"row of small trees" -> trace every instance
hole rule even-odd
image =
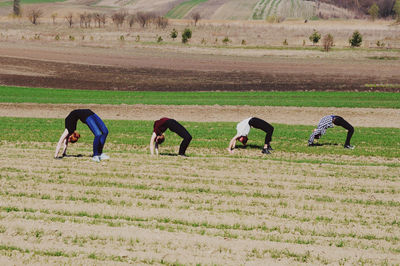
[[[359,31],[354,31],[352,35],[349,39],[349,44],[353,47],[357,47],[361,46],[362,40],[362,36]],[[323,37],[322,42],[325,51],[329,51],[334,44],[334,40],[332,35],[328,34]],[[321,34],[318,31],[314,30],[312,34],[309,36],[309,40],[314,44],[317,44],[321,38]]]
[[[113,13],[110,17],[113,22],[117,27],[121,27],[126,22],[131,28],[135,22],[144,27],[152,23],[163,29],[167,27],[169,22],[167,18],[159,16],[154,13],[150,12],[139,12],[135,14],[130,14],[125,11],[118,11],[120,12]],[[67,23],[71,28],[75,23],[77,19],[79,19],[80,27],[90,28],[93,22],[94,26],[100,27],[106,25],[107,15],[103,13],[86,13],[80,14],[76,17],[71,13],[70,13],[64,17]],[[27,12],[27,16],[30,22],[35,25],[38,24],[38,20],[43,14],[42,10],[37,8],[33,8]],[[51,16],[54,24],[57,17],[57,13],[53,13]]]
[[[119,28],[125,23],[132,27],[136,22],[143,27],[145,27],[150,24],[154,24],[158,27],[164,29],[168,26],[169,22],[167,18],[156,14],[152,12],[138,12],[134,14],[130,14],[127,12],[122,10],[112,14],[110,17],[114,24]],[[72,13],[70,13],[64,17],[67,23],[71,28],[75,23],[77,19],[79,19],[80,27],[90,28],[93,24],[98,27],[105,26],[107,18],[107,14],[94,12],[94,13],[86,13],[79,14],[76,18]],[[38,8],[34,8],[27,11],[27,16],[29,20],[32,24],[36,25],[39,19],[43,14],[42,10]],[[199,13],[193,13],[192,17],[195,27],[201,18]],[[51,16],[54,24],[57,17],[57,13],[53,13]]]

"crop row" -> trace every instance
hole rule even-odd
[[[0,233],[5,253],[11,256],[17,252],[22,253],[30,259],[36,251],[38,257],[57,257],[49,254],[66,254],[65,259],[83,258],[110,261],[149,263],[174,262],[178,256],[177,252],[183,248],[191,256],[191,261],[206,261],[204,253],[217,251],[219,255],[208,263],[216,263],[223,258],[233,263],[241,259],[254,262],[281,260],[291,262],[332,263],[343,260],[356,263],[359,259],[364,262],[381,263],[383,257],[394,263],[400,251],[398,247],[400,230],[397,176],[398,167],[379,166],[356,166],[346,165],[346,157],[340,159],[343,165],[307,163],[267,160],[263,157],[207,156],[184,159],[173,156],[162,156],[156,159],[139,151],[111,152],[111,161],[94,164],[86,157],[70,157],[55,161],[50,155],[54,147],[51,143],[26,143],[2,142],[0,158],[2,162],[0,177]],[[193,243],[181,244],[180,235],[202,246],[199,257],[194,256],[197,249]],[[77,149],[84,153],[90,153],[90,145],[78,144]],[[112,233],[106,236],[100,232],[128,230],[122,237]],[[122,247],[123,254],[108,252],[117,246]],[[171,258],[154,255],[156,249],[161,254],[176,254]],[[141,243],[136,248],[131,246],[131,239],[138,239]],[[311,250],[331,250],[333,256]],[[44,243],[49,243],[60,248],[52,251]],[[78,246],[83,252],[72,256]],[[125,151],[124,144],[110,144],[115,145]],[[357,254],[357,261],[350,258]],[[27,253],[20,251],[26,249],[31,252]],[[155,239],[161,233],[164,237]],[[77,228],[87,228],[83,232]],[[195,239],[202,239],[201,244]]]

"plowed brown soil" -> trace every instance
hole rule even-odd
[[[153,47],[109,47],[109,49],[81,46],[65,47],[61,44],[53,45],[43,42],[42,45],[35,43],[22,44],[18,43],[0,43],[0,84],[4,85],[80,89],[182,91],[216,91],[277,90],[281,91],[296,90],[323,90],[370,91],[366,84],[400,84],[399,71],[391,60],[377,60],[346,58],[320,58],[317,54],[310,57],[306,55],[301,56],[301,51],[289,51],[279,56],[247,55],[246,50],[226,55],[212,49],[188,49],[184,47],[179,52],[175,48]],[[399,87],[379,87],[380,91],[398,91]]]

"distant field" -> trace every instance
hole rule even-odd
[[[260,0],[257,4],[253,10],[252,18],[255,20],[263,20],[268,19],[274,16],[277,18],[281,17],[288,18],[310,18],[315,15],[314,5],[310,1],[294,0]]]
[[[209,1],[207,0],[190,0],[185,2],[184,2],[170,10],[166,15],[166,17],[170,18],[179,19],[183,18],[191,9],[201,3]]]
[[[20,0],[20,3],[23,4],[34,4],[45,3],[62,2],[67,1],[65,0]],[[0,2],[0,7],[2,6],[6,6],[13,5],[13,2],[11,1],[7,1],[3,2]]]
[[[391,158],[400,158],[400,129],[388,128],[357,128],[351,143],[358,147],[352,151],[343,149],[343,145],[346,135],[346,131],[339,127],[329,129],[327,134],[320,141],[321,147],[307,147],[307,140],[313,128],[312,126],[300,126],[273,124],[275,130],[272,143],[277,152],[310,154],[311,155],[328,155],[332,154],[341,155],[368,156],[379,156]],[[10,118],[0,117],[0,123],[1,139],[5,141],[18,142],[35,141],[56,143],[64,128],[64,119]],[[191,147],[202,149],[216,149],[220,155],[227,155],[225,150],[231,138],[236,134],[236,123],[222,122],[205,123],[185,122],[181,121],[193,137]],[[151,136],[153,121],[112,121],[105,121],[110,131],[109,141],[114,144],[134,145],[146,150]],[[253,129],[250,134],[247,151],[254,155],[259,154],[265,135],[262,131]],[[79,124],[78,129],[84,137],[81,141],[90,144],[92,141],[92,134],[85,125]],[[166,144],[167,150],[174,146],[179,146],[180,138],[168,131]],[[284,155],[278,155],[278,158],[283,159]]]
[[[138,92],[112,91],[78,90],[12,87],[0,86],[0,102],[11,102],[20,103],[24,102],[39,103],[75,103],[118,104],[154,104],[177,105],[239,105],[262,106],[335,107],[357,107],[380,108],[400,108],[400,93],[372,92],[256,92],[252,91],[246,92]]]

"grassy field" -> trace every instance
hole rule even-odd
[[[389,158],[400,158],[400,129],[394,128],[357,128],[351,143],[358,147],[354,150],[347,150],[342,148],[346,135],[346,131],[339,127],[329,129],[327,134],[318,142],[324,146],[316,147],[307,147],[307,140],[314,127],[308,126],[273,124],[274,128],[273,145],[277,152],[309,154],[310,155],[330,155],[375,156]],[[64,119],[9,118],[0,117],[0,129],[3,133],[1,140],[15,142],[24,142],[31,141],[56,143],[64,128]],[[226,155],[226,149],[230,140],[236,133],[236,123],[222,122],[203,123],[187,122],[181,122],[193,136],[193,140],[190,146],[195,148],[215,150],[216,154]],[[112,121],[105,121],[110,132],[109,141],[114,144],[132,145],[146,152],[152,131],[153,121]],[[255,156],[259,154],[265,135],[262,131],[253,129],[249,136],[249,146],[245,152]],[[166,136],[168,140],[165,145],[168,152],[173,152],[182,140],[173,133],[167,131]],[[89,144],[92,142],[92,134],[85,125],[80,124],[78,129],[83,136],[82,142]],[[306,161],[314,161],[314,157],[310,158],[304,157]],[[275,158],[280,159],[284,154],[279,153]],[[196,155],[194,151],[188,150],[189,154]],[[240,144],[238,150],[243,150]],[[325,161],[321,156],[320,160]]]
[[[232,156],[225,150],[235,131],[236,122],[181,122],[193,136],[186,158],[176,156],[181,139],[167,130],[165,143],[160,148],[161,156],[150,156],[148,147],[153,125],[153,121],[104,120],[110,132],[104,149],[111,159],[97,163],[91,161],[93,135],[86,126],[79,122],[77,128],[82,137],[78,143],[69,145],[68,156],[61,159],[53,159],[56,143],[64,128],[64,119],[0,117],[0,264],[146,264],[165,265],[208,264],[217,265],[258,264],[330,264],[395,265],[400,263],[400,178],[400,129],[357,127],[351,143],[357,147],[353,150],[342,149],[346,134],[342,128],[329,129],[319,142],[323,146],[307,147],[307,141],[313,126],[276,124],[272,144],[275,150],[267,157],[260,152],[265,135],[259,130],[251,129],[247,149],[239,145]],[[115,104],[223,104],[318,106],[356,106],[399,108],[398,93],[382,93],[253,92],[245,93],[165,93],[139,92],[89,91],[0,87],[1,102],[18,103],[22,102],[53,103],[84,102]]]
[[[380,108],[400,108],[400,93],[372,92],[252,92],[146,92],[103,91],[89,90],[78,90],[35,88],[31,88],[0,86],[0,102],[23,103],[21,102],[40,103],[79,103],[86,104],[90,103],[101,104],[154,104],[177,105],[239,105],[262,106],[288,106],[311,107],[357,107]]]
[[[365,128],[359,129],[354,138],[357,150],[347,152],[340,146],[327,145],[310,149],[305,146],[305,138],[311,128],[277,125],[273,141],[275,151],[269,156],[262,156],[258,147],[237,150],[236,155],[230,155],[223,150],[234,131],[234,123],[182,123],[192,132],[194,139],[188,150],[190,157],[186,159],[175,156],[179,139],[169,133],[160,158],[148,156],[147,145],[151,131],[151,123],[142,121],[105,121],[111,131],[105,149],[112,159],[97,164],[90,161],[92,135],[83,125],[77,126],[83,135],[82,140],[69,148],[69,157],[59,160],[52,159],[56,140],[64,127],[62,119],[33,119],[1,118],[0,165],[0,258],[4,262],[86,264],[111,263],[168,264],[237,264],[244,263],[267,264],[275,263],[344,264],[398,264],[400,255],[399,170],[399,129],[380,130]],[[344,139],[343,133],[332,129],[322,142],[329,143]],[[250,145],[260,145],[264,137],[254,129],[250,136]],[[370,136],[368,141],[361,142],[360,135]],[[387,141],[381,141],[384,134]]]
[[[23,4],[31,4],[48,3],[59,2],[63,2],[66,0],[20,0],[20,3]],[[13,5],[13,2],[11,1],[3,1],[5,2],[0,2],[0,7],[3,6],[8,6]]]

